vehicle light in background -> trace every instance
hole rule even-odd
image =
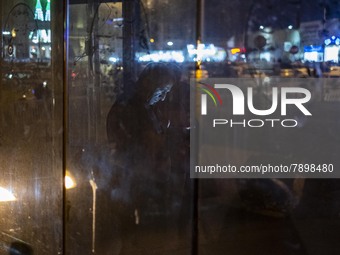
[[[0,202],[3,202],[16,201],[16,197],[13,194],[13,193],[6,189],[2,187],[0,187]]]
[[[239,48],[233,48],[230,50],[232,54],[240,53],[241,51],[241,49]]]
[[[71,189],[76,187],[76,183],[74,178],[69,171],[66,171],[65,180],[65,188],[67,189]]]

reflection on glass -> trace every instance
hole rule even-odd
[[[63,180],[61,162],[62,109],[63,72],[62,61],[58,62],[62,56],[62,31],[63,18],[57,16],[62,15],[62,1],[33,0],[21,1],[1,0],[0,5],[1,44],[0,69],[1,73],[0,88],[0,217],[0,254],[31,254],[40,255],[61,253],[62,215],[62,187]]]
[[[269,108],[279,78],[301,78],[303,87],[314,92],[310,101],[312,120],[291,112],[291,118],[300,122],[295,132],[273,129],[229,129],[217,139],[226,139],[230,154],[224,155],[226,161],[249,165],[266,160],[279,165],[282,161],[306,164],[316,158],[325,163],[337,163],[339,151],[340,45],[339,20],[340,4],[333,0],[208,0],[172,0],[110,1],[88,0],[53,1],[47,0],[2,0],[0,4],[1,45],[0,120],[0,183],[0,202],[17,201],[13,203],[0,203],[0,240],[6,232],[6,245],[12,254],[19,252],[34,253],[38,255],[61,254],[61,235],[66,232],[64,254],[203,254],[260,254],[265,255],[340,254],[335,233],[339,232],[339,180],[283,179],[244,180],[226,179],[193,181],[188,177],[189,149],[188,130],[193,129],[188,122],[188,79],[195,75],[201,78],[230,77],[249,80],[253,85],[254,108],[263,111]],[[196,46],[197,22],[203,19],[201,42]],[[62,2],[70,3],[65,16],[70,17],[64,31]],[[63,60],[63,32],[67,37],[67,57]],[[65,232],[62,231],[62,208],[66,208]],[[60,160],[64,156],[68,170],[64,176]],[[62,181],[67,189],[65,200],[60,191]],[[64,155],[60,135],[65,131],[65,151]],[[198,2],[204,4],[202,12],[195,10]],[[201,70],[195,70],[195,62],[202,61]],[[68,118],[62,121],[60,112],[64,109]],[[30,249],[12,240],[28,242]],[[289,79],[282,79],[283,86],[291,86]],[[63,63],[67,64],[67,75],[62,74]],[[66,76],[68,80],[64,92],[62,79]],[[215,142],[205,148],[214,152]],[[175,72],[167,72],[169,66],[176,66]],[[304,80],[316,78],[309,86]],[[326,231],[332,238],[324,238]]]
[[[66,171],[65,180],[65,188],[67,189],[71,189],[76,187],[77,186],[74,176],[68,171]]]
[[[9,190],[2,187],[0,187],[0,202],[4,202],[15,201],[16,199],[16,198],[10,190],[9,192]]]

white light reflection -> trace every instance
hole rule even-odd
[[[93,210],[92,227],[92,252],[95,253],[95,244],[96,236],[95,238],[96,228],[96,192],[97,188],[98,188],[96,183],[94,179],[93,179],[89,181],[92,188],[93,194],[93,207],[92,205]]]
[[[67,189],[71,189],[76,187],[76,183],[74,178],[69,171],[66,171],[65,180],[65,188]]]
[[[6,189],[2,187],[0,187],[0,202],[3,202],[16,201],[16,197],[13,194],[13,193]]]
[[[114,57],[110,57],[109,60],[110,61],[114,63],[116,63],[118,60],[118,58]]]

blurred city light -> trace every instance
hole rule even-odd
[[[324,61],[332,61],[336,63],[339,61],[338,52],[339,54],[339,47],[337,46],[331,46],[329,47],[325,47],[324,54]]]
[[[204,61],[208,59],[210,60],[208,61],[218,62],[222,62],[225,60],[226,56],[226,51],[222,48],[214,46],[214,44],[207,44],[209,45],[203,44],[199,44],[197,50],[193,44],[188,44],[187,47],[188,54],[189,58],[188,61],[195,61],[197,56]]]
[[[114,57],[110,57],[109,60],[110,61],[114,63],[116,63],[118,60],[118,58]]]
[[[11,32],[12,37],[16,37],[16,30],[13,28]]]
[[[327,45],[331,44],[332,40],[331,42],[331,38],[330,40],[329,38],[325,40],[325,44]]]
[[[324,43],[326,46],[331,45],[339,45],[340,43],[340,38],[336,37],[337,36],[333,36],[324,40]]]
[[[74,178],[70,172],[68,171],[66,171],[65,180],[65,188],[67,189],[71,189],[76,187],[76,183]]]
[[[232,54],[240,53],[241,51],[241,49],[239,48],[232,48],[231,51]]]
[[[137,53],[136,52],[137,59],[141,62],[175,62],[180,63],[184,62],[185,58],[183,52],[181,51],[153,51],[149,53],[151,54]]]
[[[13,193],[6,189],[2,187],[0,187],[0,202],[3,202],[16,201],[16,197],[13,194]]]

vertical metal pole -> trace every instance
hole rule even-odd
[[[249,22],[251,16],[256,3],[255,4],[255,0],[252,1],[247,13],[245,25],[244,30],[244,42],[245,54],[246,60],[248,63],[248,53],[249,55],[248,46],[248,38]]]
[[[2,17],[4,17],[2,13],[3,3],[2,1],[0,4],[0,20],[1,36],[1,40],[0,44],[1,48],[0,63],[2,63],[5,55],[4,54],[4,42],[3,33],[2,29],[4,29],[2,24],[3,22]],[[2,97],[2,77],[3,73],[2,68],[3,65],[0,65],[0,73],[1,77],[0,82],[0,124],[0,136],[2,136],[1,130],[3,126],[4,120],[3,112]]]
[[[326,30],[327,13],[326,2],[326,0],[323,0],[323,16],[322,23],[323,29],[322,33],[324,36],[324,34]],[[325,47],[323,47],[322,63],[323,62],[325,62]],[[317,67],[317,63],[314,64],[316,64],[315,68]]]
[[[66,242],[67,236],[66,224],[67,218],[67,202],[65,180],[67,164],[68,133],[68,99],[69,99],[67,91],[68,69],[69,43],[68,33],[69,35],[69,10],[68,12],[69,4],[69,0],[63,0],[62,4],[56,4],[59,2],[51,2],[55,8],[52,13],[52,27],[57,29],[53,31],[58,37],[58,31],[62,33],[61,43],[63,46],[63,59],[59,61],[63,63],[62,77],[62,86],[59,88],[54,85],[56,100],[55,104],[56,106],[56,111],[59,113],[58,108],[62,108],[62,114],[61,118],[63,131],[62,138],[62,205],[62,241],[61,254],[66,254],[67,240]],[[59,19],[57,18],[53,19],[62,11],[63,23],[62,31],[58,30],[58,26],[54,26]],[[52,47],[52,58],[60,56],[59,52],[56,47]],[[54,61],[52,61],[52,67],[55,71]],[[59,115],[59,114],[56,114],[59,117]]]
[[[195,72],[195,78],[201,78],[202,74],[202,54],[199,53],[199,45],[203,43],[204,29],[204,8],[205,0],[197,0],[196,5],[196,44],[197,54]],[[193,184],[193,197],[192,220],[192,255],[197,255],[199,252],[199,179],[194,177]]]
[[[1,40],[0,44],[1,48],[1,53],[0,58],[2,62],[5,57],[4,42],[4,37],[2,33],[4,32],[1,30],[6,28],[4,27],[3,26],[3,16],[4,18],[3,12],[3,8],[2,10],[4,2],[5,1],[1,1],[0,8],[0,18],[1,16],[0,20],[1,36]],[[1,64],[0,67],[0,71],[2,67],[2,66]],[[0,82],[1,84],[1,80]]]
[[[197,0],[196,11],[196,43],[197,53],[198,51],[198,46],[203,43],[204,31],[204,8],[205,0]],[[202,61],[201,54],[198,53],[197,55],[196,66],[196,78],[197,76],[197,70],[201,70],[202,66],[201,67]]]
[[[89,70],[92,75],[89,81],[87,89],[88,124],[87,137],[87,141],[92,145],[95,143],[97,134],[97,127],[98,123],[97,118],[98,105],[97,91],[95,90],[99,90],[100,79],[99,60],[99,55],[98,50],[99,50],[97,33],[98,23],[99,8],[99,4],[97,0],[88,0],[88,12],[90,18],[88,22],[89,34],[89,40],[90,44],[89,49]]]
[[[136,8],[137,2],[134,0],[126,0],[122,2],[123,16],[123,76],[123,83],[124,85],[123,90],[123,94],[124,98],[129,98],[133,91],[134,83],[136,79],[136,65],[135,60],[136,44],[135,39],[136,41],[136,33],[137,13]]]
[[[100,92],[101,88],[101,75],[100,64],[99,47],[100,41],[99,43],[98,30],[98,22],[100,13],[99,12],[100,1],[95,1],[94,5],[95,15],[98,15],[95,19],[93,35],[93,44],[95,49],[93,53],[94,75],[94,85],[92,89],[92,97],[93,105],[91,110],[92,114],[92,126],[93,142],[96,143],[100,140],[99,135],[100,135],[98,131],[100,130],[99,126],[101,125],[100,111],[101,105],[101,96]]]

